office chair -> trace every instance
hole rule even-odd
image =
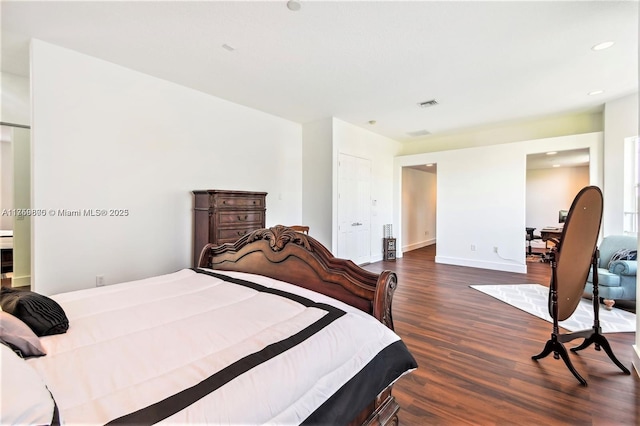
[[[537,228],[527,227],[526,228],[526,232],[527,250],[526,254],[530,256],[533,255],[531,242],[538,239],[542,239],[540,235],[535,235],[533,231]],[[541,254],[536,253],[536,255],[544,256]]]

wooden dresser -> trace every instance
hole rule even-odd
[[[265,227],[266,198],[267,192],[258,192],[219,190],[194,190],[194,241],[193,266],[197,265],[202,248],[208,243],[219,245],[225,243],[232,243],[251,231]]]

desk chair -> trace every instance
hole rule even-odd
[[[531,255],[533,255],[531,241],[543,238],[539,235],[535,235],[533,231],[537,228],[527,227],[526,228],[526,232],[527,250],[526,254],[530,256]],[[542,256],[544,255],[542,254],[538,254]],[[538,255],[537,252],[536,255]]]

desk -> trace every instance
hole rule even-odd
[[[540,234],[542,240],[546,243],[550,241],[557,245],[561,239],[563,228],[557,228],[548,227],[541,229]]]

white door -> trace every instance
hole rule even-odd
[[[370,223],[371,209],[371,160],[360,158],[340,153],[338,165],[338,250],[337,257],[349,259],[358,264],[369,263],[371,256],[371,228]]]

